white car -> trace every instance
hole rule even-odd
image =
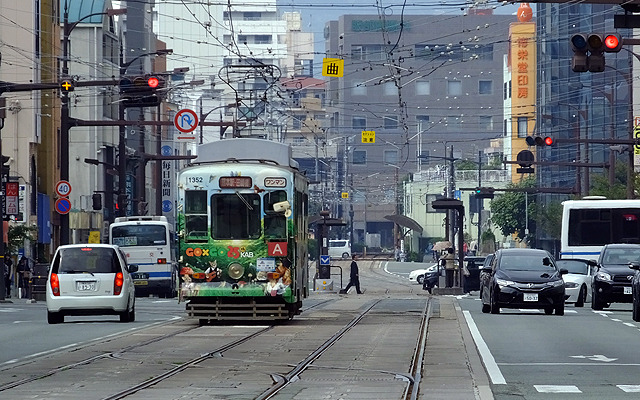
[[[433,272],[437,270],[437,264],[435,264],[425,269],[417,269],[410,272],[409,276],[409,280],[413,282],[417,282],[419,284],[423,284],[423,279],[425,274],[429,272]]]
[[[333,239],[335,240],[329,240],[328,255],[333,259],[340,259],[338,258],[347,259],[351,259],[351,248],[349,240]]]
[[[135,320],[135,289],[130,273],[137,271],[137,265],[127,265],[125,254],[118,246],[103,244],[76,244],[59,246],[51,264],[46,286],[47,319],[49,324],[63,323],[65,315],[118,315],[121,322],[131,322]]]
[[[575,303],[575,307],[583,307],[584,303],[591,301],[592,291],[592,284],[596,263],[593,261],[578,259],[561,259],[556,261],[556,263],[559,269],[567,269],[569,273],[561,275],[565,283],[565,294],[567,303]]]

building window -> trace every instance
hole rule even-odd
[[[398,92],[397,87],[394,82],[386,82],[383,87],[384,95],[393,96],[397,96]]]
[[[482,131],[492,131],[493,129],[493,121],[492,116],[479,116],[479,130]]]
[[[508,83],[506,82],[504,82],[503,87],[503,100],[507,100],[508,98]]]
[[[365,130],[366,128],[366,118],[364,117],[359,117],[355,116],[353,117],[352,118],[352,128],[356,130]]]
[[[416,119],[418,132],[421,132],[427,130],[429,126],[429,116],[427,115],[416,115]]]
[[[367,88],[364,83],[365,82],[359,81],[355,81],[351,89],[351,94],[354,96],[363,96],[367,95]]]
[[[490,95],[493,93],[492,86],[492,81],[488,80],[480,80],[479,83],[479,94],[482,95]]]
[[[503,136],[506,137],[508,136],[508,119],[504,119],[503,124]]]
[[[447,81],[447,95],[452,96],[458,96],[462,95],[462,82],[460,81]]]
[[[415,87],[417,97],[418,96],[430,95],[430,81],[418,80],[420,81],[417,81]]]
[[[386,116],[384,117],[383,118],[384,124],[384,128],[387,129],[397,129],[398,127],[398,118],[395,116]]]
[[[383,154],[383,160],[384,164],[397,165],[398,163],[398,151],[396,150],[385,150]]]
[[[517,120],[518,138],[523,138],[527,136],[528,122],[528,118],[526,117],[518,117]]]
[[[354,164],[361,165],[365,165],[366,163],[366,151],[362,150],[354,150],[353,152],[352,159],[352,163]]]

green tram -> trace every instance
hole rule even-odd
[[[231,320],[287,320],[300,313],[303,298],[308,296],[308,242],[307,227],[308,205],[308,178],[301,173],[288,145],[263,139],[232,138],[199,146],[197,159],[178,174],[177,230],[179,239],[180,301],[185,301],[188,316],[199,319],[201,325],[210,321]]]

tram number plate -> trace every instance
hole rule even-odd
[[[145,280],[149,278],[149,277],[148,273],[134,273],[133,275],[132,273],[132,278],[137,280],[138,279],[145,279]]]
[[[624,287],[624,294],[627,295],[627,294],[630,295],[632,294],[632,287]]]
[[[95,282],[85,282],[79,281],[77,282],[76,283],[76,290],[79,291],[95,291]]]
[[[524,301],[535,302],[539,301],[538,300],[538,293],[524,293]]]

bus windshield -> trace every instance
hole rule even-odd
[[[151,246],[166,245],[166,227],[159,225],[123,225],[123,226],[114,226],[111,233],[112,237],[111,242],[121,247],[136,246]]]

